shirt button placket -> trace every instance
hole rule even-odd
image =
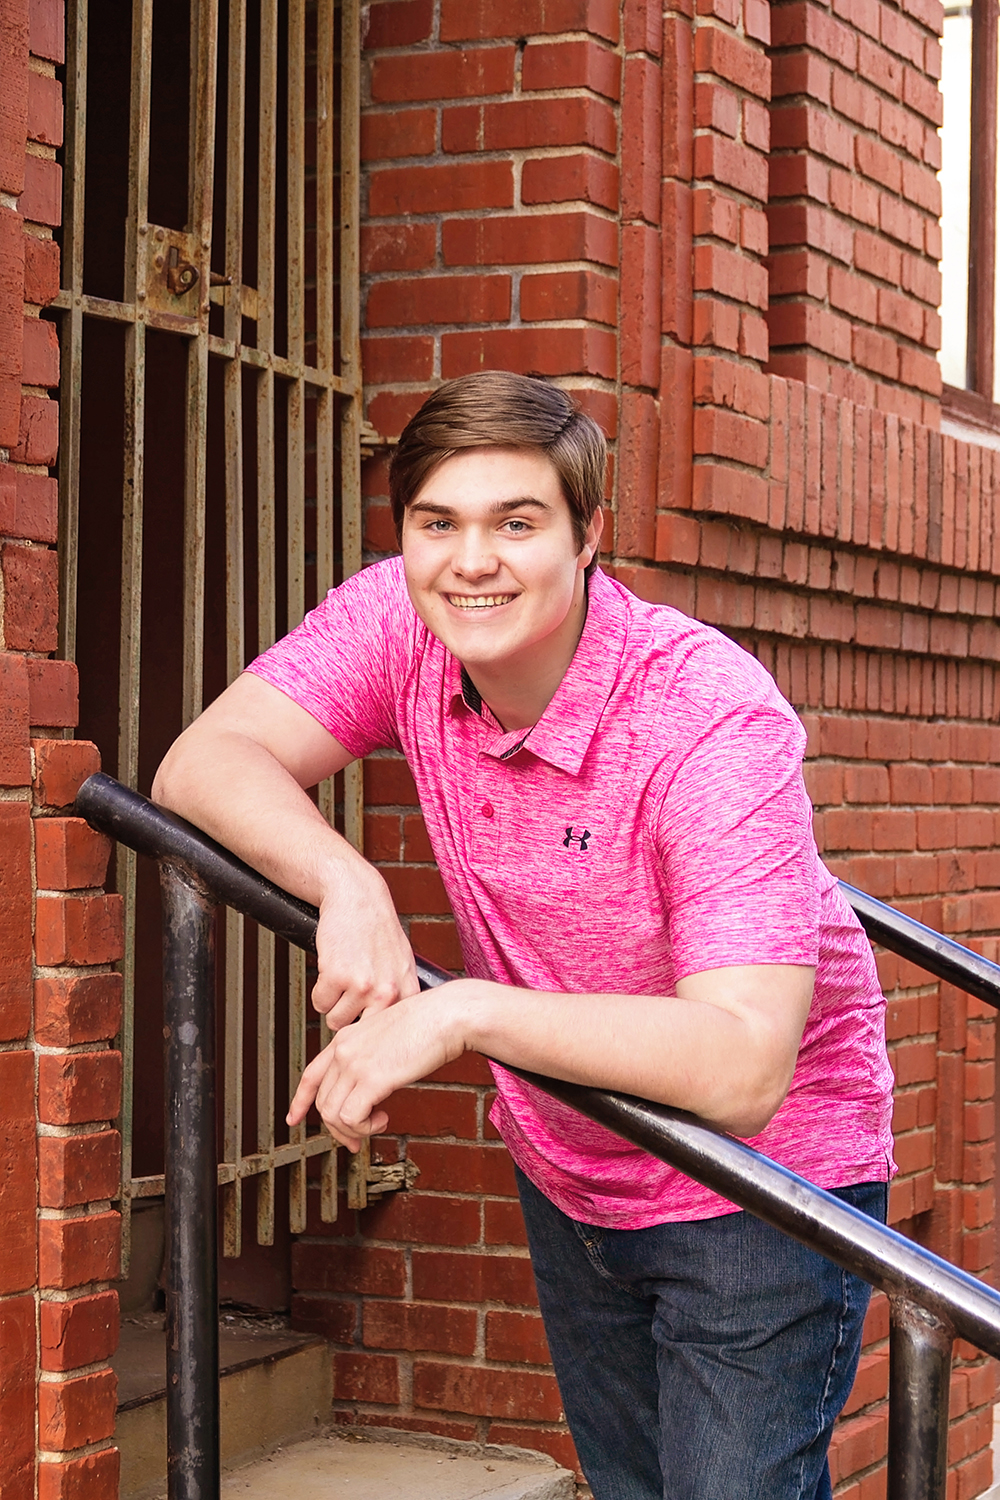
[[[485,864],[492,865],[496,862],[501,806],[499,795],[500,789],[498,773],[503,771],[491,757],[481,752],[477,773],[475,794],[471,811],[471,846],[475,857]]]

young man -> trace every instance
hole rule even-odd
[[[231,686],[178,741],[161,768],[153,793],[320,910],[316,1004],[337,1034],[305,1071],[288,1116],[298,1123],[314,1101],[331,1134],[351,1148],[388,1125],[392,1094],[469,1049],[535,1072],[643,1096],[698,1113],[880,1218],[891,1159],[891,1076],[884,1051],[882,1001],[869,944],[816,854],[801,773],[804,732],[763,668],[720,634],[670,609],[645,605],[596,569],[606,451],[598,429],[561,390],[534,379],[487,371],[442,385],[406,427],[389,479],[403,553],[350,579]],[[831,1493],[825,1457],[831,1428],[853,1382],[868,1291],[864,1284],[497,1067],[495,1121],[515,1161],[549,1345],[580,1458],[597,1500],[822,1500]],[[379,746],[402,750],[413,772],[432,845],[455,913],[469,977],[419,994],[410,950],[381,877],[326,825],[303,789]]]

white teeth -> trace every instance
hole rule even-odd
[[[452,596],[448,598],[454,606],[464,609],[478,609],[507,603],[513,599],[515,595],[475,596]]]

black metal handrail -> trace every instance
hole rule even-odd
[[[82,785],[76,809],[92,826],[160,862],[165,904],[164,946],[167,1059],[167,1139],[166,1143],[168,1474],[170,1500],[213,1500],[219,1492],[214,1065],[213,906],[223,901],[302,948],[315,951],[316,909],[283,891],[184,820],[99,773]],[[942,1500],[945,1495],[950,1354],[956,1335],[1000,1359],[1000,1293],[691,1114],[640,1099],[510,1070],[868,1281],[891,1299],[888,1500]],[[1000,1008],[1000,968],[898,911],[842,883],[842,889],[871,937],[939,977]],[[445,983],[453,976],[418,958],[417,973],[423,988]]]

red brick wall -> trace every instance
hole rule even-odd
[[[422,0],[386,0],[371,7],[364,134],[369,190],[365,232],[366,372],[372,421],[391,437],[438,379],[487,364],[543,370],[577,391],[613,438],[612,533],[604,563],[642,596],[673,603],[724,630],[764,660],[809,727],[808,776],[820,846],[835,872],[993,955],[1000,926],[1000,868],[993,852],[998,772],[995,513],[1000,483],[991,454],[941,437],[936,429],[935,73],[940,10],[902,11],[891,3],[777,6],[716,0],[658,8],[626,1],[621,14],[596,4],[442,5],[439,28]],[[488,1125],[489,1076],[470,1060],[396,1101],[381,1158],[404,1152],[422,1169],[416,1190],[325,1229],[315,1219],[296,1251],[297,1318],[334,1339],[339,1419],[541,1446],[568,1462],[506,1157]],[[993,1013],[883,955],[900,1171],[891,1196],[891,1222],[978,1275],[993,1274]],[[368,852],[386,873],[417,949],[452,967],[461,960],[405,765],[386,754],[368,763]],[[867,1500],[885,1492],[887,1306],[875,1298],[858,1382],[831,1449],[838,1495]],[[988,1361],[959,1344],[952,1390],[951,1493],[969,1498],[989,1486],[994,1371]],[[367,465],[367,543],[373,555],[393,548],[382,461]]]
[[[660,536],[664,568],[618,568],[617,575],[645,596],[671,602],[722,629],[761,658],[801,714],[810,735],[805,778],[815,805],[817,844],[834,873],[997,959],[1000,921],[1000,863],[996,857],[1000,690],[995,598],[999,569],[991,554],[1000,484],[991,453],[775,378],[771,398],[790,403],[792,417],[772,422],[772,446],[790,432],[779,506],[767,527],[737,519],[663,515]],[[993,1281],[994,1012],[885,954],[879,968],[888,995],[887,1034],[897,1082],[894,1124],[900,1173],[890,1193],[890,1222],[970,1272]],[[976,1495],[990,1483],[994,1367],[959,1343],[952,1391],[952,1452],[960,1495]],[[880,1297],[872,1310],[861,1376],[833,1444],[834,1471],[843,1481],[884,1453],[887,1311]],[[867,1500],[868,1489],[847,1486],[851,1500]]]
[[[772,10],[773,80],[770,228],[771,250],[771,369],[819,388],[935,427],[941,376],[934,353],[940,345],[940,187],[935,174],[940,166],[940,36],[943,12],[938,0],[833,0],[826,5],[807,0],[785,0]]]
[[[0,1494],[18,1500],[110,1500],[117,1492],[118,1456],[113,1446],[116,1378],[106,1364],[117,1343],[119,1220],[109,1203],[118,1186],[120,1140],[110,1124],[118,1112],[121,1055],[108,1046],[119,1026],[121,981],[110,966],[122,955],[119,899],[101,893],[110,846],[69,813],[79,782],[98,766],[94,747],[60,737],[76,723],[76,673],[70,664],[52,659],[57,643],[56,480],[48,473],[57,453],[59,354],[55,326],[38,315],[59,291],[59,255],[52,234],[59,222],[61,182],[55,155],[62,138],[62,97],[54,71],[63,58],[63,11],[57,0],[0,0],[0,478],[0,568],[2,572],[0,690],[0,1095],[3,1099],[0,1188]]]

